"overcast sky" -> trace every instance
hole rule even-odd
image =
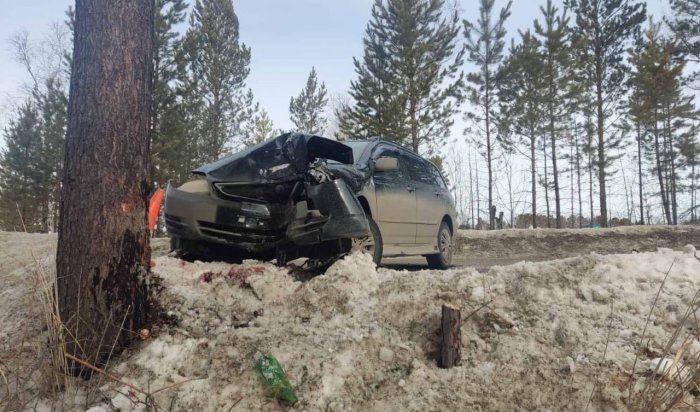
[[[240,34],[242,41],[252,48],[251,72],[248,82],[261,106],[269,112],[276,127],[291,128],[288,110],[289,99],[301,90],[312,66],[316,67],[320,80],[325,82],[331,96],[346,93],[351,80],[355,78],[351,57],[362,55],[362,36],[370,15],[372,0],[240,0],[233,3],[240,22]],[[28,30],[35,40],[46,33],[50,24],[64,19],[64,11],[75,2],[68,0],[0,0],[2,11],[0,15],[0,127],[4,128],[7,117],[12,111],[12,107],[26,95],[20,85],[28,80],[26,73],[13,59],[9,44],[10,37],[21,30]],[[515,0],[508,26],[511,36],[519,29],[531,27],[533,19],[539,17],[538,5],[545,1]],[[459,0],[463,18],[473,19],[477,14],[478,0]],[[659,16],[667,9],[666,0],[649,0],[648,5],[650,11]],[[497,0],[496,7],[502,7],[506,0]]]

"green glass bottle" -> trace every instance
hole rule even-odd
[[[272,355],[262,355],[257,358],[256,369],[261,377],[270,395],[285,402],[291,406],[295,405],[298,401],[280,363]]]

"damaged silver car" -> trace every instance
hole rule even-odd
[[[300,257],[329,261],[356,248],[371,252],[377,265],[383,257],[415,255],[426,256],[429,266],[444,269],[451,264],[454,230],[458,225],[453,201],[444,179],[434,165],[401,146],[378,139],[342,143],[318,136],[295,133],[287,133],[194,170],[195,179],[177,188],[168,185],[165,200],[165,222],[172,241],[172,248],[186,254],[243,258],[275,259],[279,265]]]

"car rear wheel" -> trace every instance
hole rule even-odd
[[[452,260],[452,250],[453,246],[452,239],[452,234],[448,224],[443,221],[440,226],[437,236],[438,253],[436,254],[427,255],[426,257],[428,265],[431,269],[446,269],[450,267]]]
[[[381,234],[378,226],[374,220],[369,216],[367,218],[371,234],[371,236],[361,238],[353,239],[352,249],[353,251],[360,250],[366,253],[372,254],[373,261],[377,265],[379,265],[381,261],[383,252],[383,246]]]

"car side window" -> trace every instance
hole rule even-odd
[[[434,184],[433,180],[430,174],[422,161],[418,159],[411,156],[402,156],[405,160],[406,167],[409,175],[412,181],[419,182],[432,185]]]
[[[436,167],[432,164],[426,164],[432,180],[434,184],[442,188],[443,189],[447,190],[447,187],[445,183],[444,179]]]
[[[383,171],[379,171],[375,170],[374,174],[375,178],[378,178],[383,181],[399,180],[403,180],[404,176],[403,167],[403,159],[396,150],[393,150],[389,148],[382,148],[373,154],[373,161],[381,157],[392,157],[398,159],[398,166],[399,166],[397,170]]]

